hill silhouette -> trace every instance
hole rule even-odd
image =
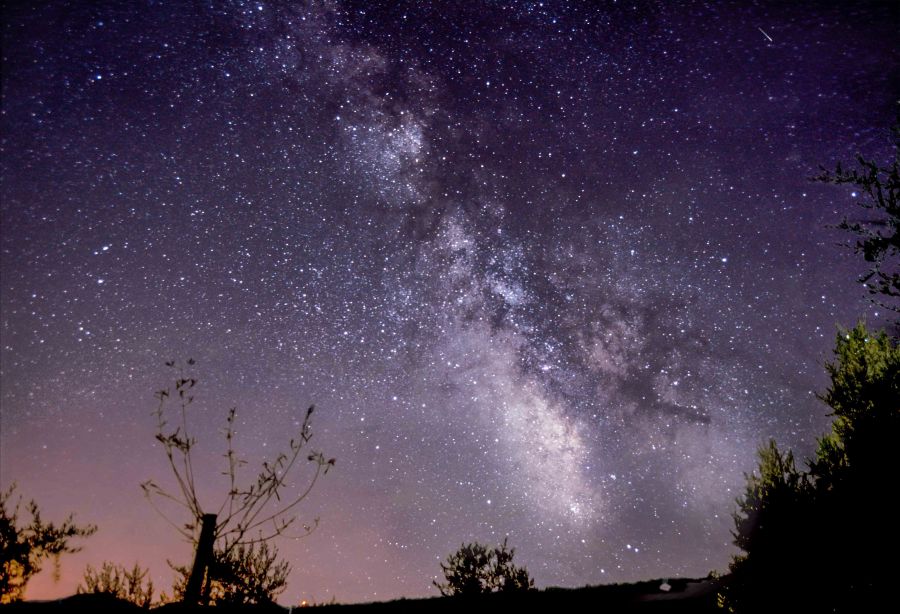
[[[343,605],[339,604],[316,606],[317,611],[342,613],[379,614],[403,614],[417,612],[459,612],[461,608],[469,612],[489,612],[536,608],[547,611],[590,612],[602,611],[681,614],[716,612],[716,596],[721,581],[706,578],[702,579],[659,579],[627,584],[602,585],[571,589],[554,587],[514,594],[492,593],[469,598],[451,597],[438,597]],[[62,600],[39,602],[18,602],[2,608],[4,612],[30,614],[91,611],[127,614],[145,611],[134,605],[104,594],[79,594]],[[283,612],[299,609],[272,605],[215,606],[211,608],[193,607],[177,603],[154,608],[153,611],[168,614],[200,611],[238,614]]]

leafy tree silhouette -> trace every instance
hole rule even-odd
[[[32,499],[26,507],[31,518],[29,524],[19,525],[19,516],[22,500],[21,495],[16,501],[14,506],[10,507],[16,486],[14,482],[6,491],[0,492],[0,572],[0,604],[6,604],[21,599],[28,583],[32,576],[40,572],[45,559],[52,557],[58,566],[60,554],[79,552],[81,547],[71,546],[72,538],[87,537],[96,532],[96,526],[92,525],[79,526],[75,524],[73,514],[68,515],[61,525],[43,521],[38,504]]]
[[[874,611],[889,601],[893,580],[889,558],[900,546],[893,516],[894,487],[900,466],[894,447],[900,438],[900,346],[883,332],[873,336],[862,323],[838,335],[834,361],[826,365],[831,384],[820,397],[832,410],[832,431],[820,439],[815,457],[807,462],[808,471],[797,471],[791,452],[780,452],[774,442],[760,451],[759,475],[748,475],[745,493],[739,500],[735,520],[734,543],[745,552],[734,559],[719,602],[733,612],[751,612],[773,607],[836,612]]]
[[[833,172],[821,167],[822,173],[813,179],[825,183],[855,186],[866,199],[858,204],[870,213],[864,219],[852,221],[845,217],[836,227],[857,236],[857,240],[853,246],[855,253],[862,253],[865,260],[871,264],[871,269],[858,279],[864,283],[874,302],[896,312],[900,312],[900,201],[900,121],[891,129],[895,154],[893,162],[888,166],[881,167],[875,161],[867,159],[860,155],[856,157],[857,168],[846,169],[839,163]]]
[[[457,551],[448,556],[446,563],[440,563],[445,579],[444,583],[432,582],[444,596],[470,596],[493,592],[509,592],[524,591],[533,588],[534,584],[525,567],[517,567],[512,562],[515,550],[507,547],[507,538],[497,547],[490,547],[476,542],[462,545]]]
[[[118,599],[130,602],[142,608],[149,609],[152,602],[154,589],[152,581],[148,576],[149,570],[143,569],[137,564],[130,570],[122,566],[106,561],[98,571],[88,564],[84,573],[83,580],[77,588],[77,593],[102,594],[108,594]]]
[[[156,439],[162,444],[178,489],[172,494],[151,479],[141,484],[146,496],[158,513],[184,537],[195,545],[195,558],[183,590],[183,602],[209,604],[215,587],[234,587],[237,580],[250,578],[234,570],[252,570],[257,562],[269,556],[268,549],[256,550],[253,545],[264,543],[284,534],[297,522],[296,508],[309,494],[320,476],[326,474],[336,461],[316,451],[307,452],[312,437],[311,422],[313,406],[306,411],[296,437],[290,440],[287,451],[278,454],[273,461],[264,461],[255,479],[246,486],[239,485],[239,469],[248,463],[238,456],[234,447],[236,409],[227,412],[225,435],[228,489],[218,507],[203,507],[198,497],[191,454],[197,442],[190,434],[188,419],[197,379],[186,374],[183,366],[172,360],[165,365],[177,371],[174,386],[158,391],[157,426]],[[180,524],[171,519],[156,503],[159,499],[173,502],[188,512],[188,523]],[[312,476],[296,491],[288,486],[288,478],[299,470],[303,459],[313,466]],[[273,560],[265,568],[273,575],[266,580],[271,592],[279,588],[278,577],[288,573]],[[169,404],[173,399],[178,407],[174,428],[168,424]],[[299,536],[308,535],[319,522],[316,518],[312,523],[302,524]],[[241,594],[256,594],[253,586],[243,588]],[[187,366],[191,367],[196,363],[188,358]],[[236,561],[238,556],[246,557],[245,561]]]

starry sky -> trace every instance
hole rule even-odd
[[[226,409],[237,407],[237,448],[256,463],[283,449],[307,405],[315,404],[313,444],[338,463],[300,508],[303,519],[321,518],[320,528],[306,539],[280,541],[281,554],[295,567],[282,603],[310,599],[348,602],[431,595],[440,562],[463,541],[509,542],[540,586],[568,586],[705,574],[728,564],[734,503],[760,444],[772,436],[804,457],[830,421],[817,399],[837,324],[885,321],[856,280],[865,267],[827,226],[856,211],[852,190],[809,182],[818,169],[861,152],[887,162],[898,88],[898,4],[891,2],[332,2],[4,3],[2,22],[2,419],[0,481],[37,500],[51,520],[71,512],[101,528],[81,553],[64,557],[59,583],[45,573],[31,582],[29,598],[71,594],[86,563],[140,561],[163,589],[172,585],[166,558],[184,564],[192,551],[144,500],[138,483],[150,478],[172,485],[162,450],[154,440],[153,392],[171,382],[164,361],[194,357],[198,388],[192,416],[202,497],[218,507]]]

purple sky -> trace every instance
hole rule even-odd
[[[307,539],[280,541],[281,553],[295,566],[282,604],[306,598],[347,602],[438,594],[431,584],[441,560],[463,541],[509,542],[542,588],[705,574],[728,564],[734,503],[760,444],[772,436],[804,458],[829,420],[817,399],[837,324],[884,321],[855,279],[865,267],[826,226],[856,212],[852,190],[809,182],[818,169],[861,152],[887,163],[898,89],[898,4],[869,2],[454,2],[450,3],[262,2],[7,3],[3,10],[2,118],[2,414],[0,484],[15,482],[55,520],[69,511],[101,528],[80,554],[64,557],[61,580],[38,576],[27,595],[36,598],[72,593],[86,563],[141,561],[161,588],[172,585],[166,558],[184,565],[192,552],[141,497],[140,481],[171,478],[154,436],[153,392],[169,383],[165,360],[194,357],[199,385],[193,417],[204,501],[218,506],[225,411],[238,407],[238,448],[256,463],[284,448],[302,411],[314,402],[314,443],[338,464],[299,510],[322,525]]]

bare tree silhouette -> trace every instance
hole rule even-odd
[[[236,408],[227,412],[225,433],[227,466],[224,472],[229,482],[228,489],[219,506],[205,507],[199,499],[192,455],[196,442],[189,429],[189,415],[197,379],[186,374],[184,367],[172,360],[165,365],[177,371],[173,387],[160,390],[155,395],[159,402],[155,415],[157,419],[156,439],[162,444],[178,489],[171,493],[151,479],[141,484],[144,493],[157,512],[180,534],[195,545],[195,556],[184,591],[184,601],[188,603],[208,603],[216,577],[214,571],[235,558],[235,554],[253,552],[253,546],[285,534],[298,520],[297,507],[309,494],[319,478],[335,464],[335,458],[328,459],[319,451],[307,451],[312,437],[311,422],[314,407],[307,408],[296,437],[290,440],[286,451],[278,454],[272,462],[264,461],[256,477],[245,486],[240,486],[239,471],[248,462],[238,456],[234,447]],[[189,521],[183,524],[176,522],[156,504],[159,499],[170,501],[187,513]],[[302,487],[292,488],[288,481],[304,461],[314,466],[312,474]],[[308,535],[319,524],[317,518],[310,523],[300,523],[301,530],[298,536]],[[174,426],[169,423],[170,405],[173,401],[177,405]],[[189,358],[186,365],[191,368],[196,362]]]

